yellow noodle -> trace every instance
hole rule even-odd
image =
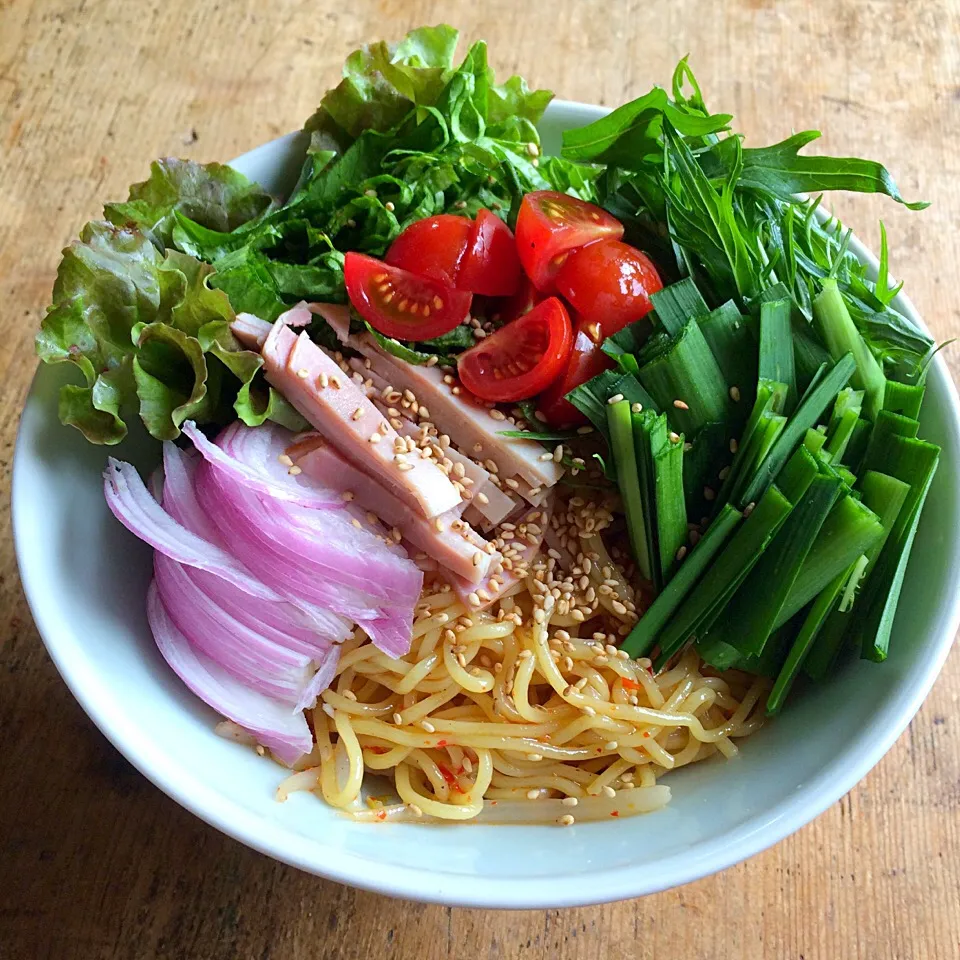
[[[337,676],[311,714],[317,744],[277,790],[282,799],[295,790],[313,790],[360,820],[474,819],[489,802],[545,804],[553,820],[561,798],[613,805],[619,792],[655,787],[663,772],[716,755],[731,757],[739,752],[734,739],[752,734],[763,722],[762,704],[770,683],[735,671],[718,676],[689,649],[659,675],[653,675],[649,659],[625,660],[606,643],[624,634],[636,616],[631,605],[640,600],[629,588],[595,534],[584,539],[585,557],[596,556],[587,579],[598,587],[611,580],[621,584],[619,595],[630,600],[627,614],[613,615],[611,603],[601,603],[593,620],[586,624],[568,611],[559,591],[545,588],[538,567],[521,586],[484,613],[469,613],[452,590],[431,590],[418,605],[410,653],[396,660],[377,650],[359,630],[343,644]],[[364,810],[360,793],[383,794],[369,779],[385,775],[391,778],[399,805],[370,800]],[[624,814],[658,804],[633,804]]]

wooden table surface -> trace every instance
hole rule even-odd
[[[0,958],[15,960],[123,958],[387,958],[429,960],[480,958],[806,958],[957,958],[960,946],[960,652],[955,650],[932,694],[898,744],[859,787],[805,829],[760,856],[712,878],[646,899],[587,909],[509,913],[446,908],[393,901],[316,879],[256,854],[202,824],[146,781],[108,744],[74,702],[41,645],[20,589],[9,531],[8,488],[15,429],[34,367],[32,339],[50,292],[60,249],[107,199],[120,199],[156,155],[224,160],[300,125],[356,45],[444,19],[457,24],[468,39],[486,38],[500,74],[517,71],[562,97],[614,105],[668,80],[676,59],[689,52],[710,106],[735,112],[739,128],[755,143],[778,140],[796,129],[821,128],[827,151],[881,158],[894,172],[905,195],[933,199],[935,206],[918,215],[876,198],[843,199],[835,208],[873,245],[881,215],[890,233],[895,270],[940,340],[960,334],[956,287],[960,254],[960,13],[956,0],[834,0],[830,3],[764,0],[551,0],[426,3],[413,0],[0,0],[0,485]]]

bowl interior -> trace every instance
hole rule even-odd
[[[553,907],[636,896],[685,882],[730,865],[784,837],[837,800],[879,760],[918,708],[942,665],[957,626],[957,572],[960,568],[957,399],[945,366],[937,360],[931,371],[921,435],[943,445],[943,457],[918,534],[899,609],[888,662],[882,667],[851,659],[828,684],[808,688],[791,701],[781,717],[746,742],[738,759],[699,764],[668,777],[674,800],[665,810],[628,820],[579,825],[559,833],[552,827],[481,827],[469,825],[358,825],[333,812],[311,795],[295,794],[283,805],[273,799],[281,768],[213,734],[216,716],[185,689],[156,652],[144,616],[144,596],[150,576],[150,551],[111,517],[102,499],[101,474],[107,453],[58,423],[56,410],[61,371],[40,369],[23,415],[14,464],[13,511],[16,543],[24,587],[43,639],[70,689],[101,729],[138,768],[171,796],[219,829],[266,853],[315,873],[398,896],[476,906]],[[241,156],[233,165],[277,192],[295,180],[304,144],[295,134]],[[557,150],[560,130],[594,120],[601,108],[560,102],[552,105],[542,125],[546,148]],[[111,453],[149,470],[158,459],[157,447],[139,432]],[[901,296],[897,307],[916,320],[912,306]],[[876,261],[854,242],[857,255]]]

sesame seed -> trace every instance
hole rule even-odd
[[[480,492],[476,494],[476,498],[479,503],[483,505],[489,504],[489,498],[485,493]]]
[[[594,429],[592,426],[586,425],[579,427],[576,431],[578,435],[588,435],[592,433]],[[568,798],[571,799],[576,799],[574,798]]]
[[[506,420],[505,414],[497,408],[493,408],[488,412],[491,418],[497,421],[502,421]]]
[[[297,370],[297,377],[301,379],[305,379],[309,375],[309,371],[305,368],[300,368],[302,369]]]
[[[528,153],[531,157],[535,157],[539,156],[540,151],[537,143],[531,141],[526,144],[526,149]]]
[[[526,796],[528,800],[535,800],[539,798],[540,794],[540,790],[538,788],[534,788],[527,791]]]
[[[680,399],[675,399],[673,402],[673,406],[678,409],[683,410],[689,410],[689,405],[684,401]]]
[[[683,560],[687,553],[687,548],[685,545],[681,545],[676,552],[675,558],[678,562]]]
[[[426,732],[431,733],[436,733],[436,728],[433,724],[426,720],[421,720],[420,725]]]
[[[519,490],[519,483],[516,479],[512,478],[508,478],[503,482],[510,488],[514,490]]]
[[[321,373],[318,377],[318,383],[321,388],[326,388],[329,384],[329,376],[325,373]]]
[[[373,198],[377,197],[377,190],[371,188],[364,191],[364,194],[366,197]],[[384,278],[387,276],[381,273],[380,278]]]
[[[392,212],[395,210],[395,206],[392,201],[388,201],[384,204],[386,211]]]
[[[616,798],[616,791],[612,787],[608,785],[604,785],[602,791],[606,797],[611,798]]]
[[[479,606],[481,601],[477,593],[472,591],[468,596],[469,603],[473,606]]]
[[[341,495],[341,497],[344,501],[349,502],[355,499],[355,494],[351,491],[344,491]]]
[[[739,387],[734,385],[729,388],[729,394],[731,398],[734,402],[739,402],[741,398]]]
[[[614,751],[618,749],[619,745],[617,741],[613,740],[608,742],[604,745],[604,749],[610,751]]]
[[[631,411],[634,413],[640,413],[643,409],[642,404],[638,402],[634,402],[631,406]]]
[[[722,481],[726,479],[730,472],[730,466],[726,466],[720,470],[718,474],[718,479]]]
[[[462,200],[457,200],[453,206],[457,209],[463,209],[467,206],[466,201]]]
[[[292,476],[296,476],[302,473],[302,469],[298,466],[294,465],[288,469],[288,474]]]
[[[565,797],[561,800],[562,805],[566,806],[573,807],[578,805],[578,797],[569,796]]]
[[[544,462],[549,461],[553,459],[553,455],[549,452],[545,452],[538,457],[538,461]]]
[[[360,407],[357,407],[351,415],[352,420],[356,421],[362,418],[364,414],[364,410]]]
[[[751,513],[752,513],[756,506],[756,502],[751,502],[746,505],[743,511],[744,518],[749,517]]]
[[[434,523],[435,529],[439,532],[443,532],[444,527],[442,522],[439,517],[434,519]]]
[[[358,519],[354,518],[351,522],[354,527],[358,529],[362,529],[362,525],[360,521]]]
[[[669,439],[672,443],[676,443],[680,441],[680,436],[676,432],[672,431],[668,435]]]
[[[562,816],[558,819],[557,823],[562,826],[572,826],[575,822],[575,818],[571,815],[567,814]]]
[[[624,400],[624,395],[621,393],[617,393],[609,398],[607,402],[610,406]]]
[[[737,453],[738,449],[738,442],[735,438],[731,438],[729,445],[729,449],[731,453]]]
[[[683,446],[684,451],[687,452],[691,451],[693,448],[693,444],[689,442],[685,442]]]
[[[707,486],[703,488],[703,495],[705,500],[710,501],[714,500],[716,495],[714,490],[711,487]]]
[[[473,554],[472,559],[472,563],[474,567],[478,567],[482,563],[484,556],[483,552],[478,551]]]
[[[289,467],[294,466],[294,461],[289,456],[285,454],[281,454],[278,458],[279,462],[283,465]]]
[[[563,444],[557,444],[553,451],[552,455],[552,459],[557,463],[561,462],[563,455]]]
[[[612,601],[612,606],[615,612],[621,615],[626,614],[627,610],[626,606],[621,602],[617,600]]]
[[[423,816],[423,810],[416,804],[412,803],[408,805],[408,810],[415,816],[419,818]]]
[[[402,715],[398,712],[395,712],[392,716],[393,722],[397,725],[402,725],[403,721]]]

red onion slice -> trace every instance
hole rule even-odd
[[[252,490],[265,496],[311,508],[342,509],[343,499],[334,491],[302,480],[297,476],[292,476],[284,471],[282,480],[267,473],[267,463],[260,464],[255,467],[240,461],[226,453],[220,446],[207,439],[192,421],[186,421],[180,428],[192,441],[204,459],[227,472],[237,481]]]
[[[171,668],[191,691],[216,711],[250,732],[260,744],[271,750],[280,761],[290,766],[313,748],[313,738],[302,712],[295,712],[288,706],[246,687],[213,661],[192,647],[184,635],[177,629],[163,605],[156,585],[151,583],[147,599],[147,617],[160,653]]]
[[[298,703],[315,672],[310,657],[275,643],[240,622],[215,603],[194,584],[181,565],[158,553],[154,560],[155,581],[165,608],[176,626],[195,649],[217,663],[246,686],[292,706]]]
[[[251,577],[248,571],[223,549],[197,536],[178,523],[159,505],[146,488],[136,470],[132,465],[109,458],[104,475],[104,491],[107,504],[113,514],[136,536],[167,556],[179,562],[207,571],[223,578],[253,596],[263,599],[279,599],[275,591]]]

